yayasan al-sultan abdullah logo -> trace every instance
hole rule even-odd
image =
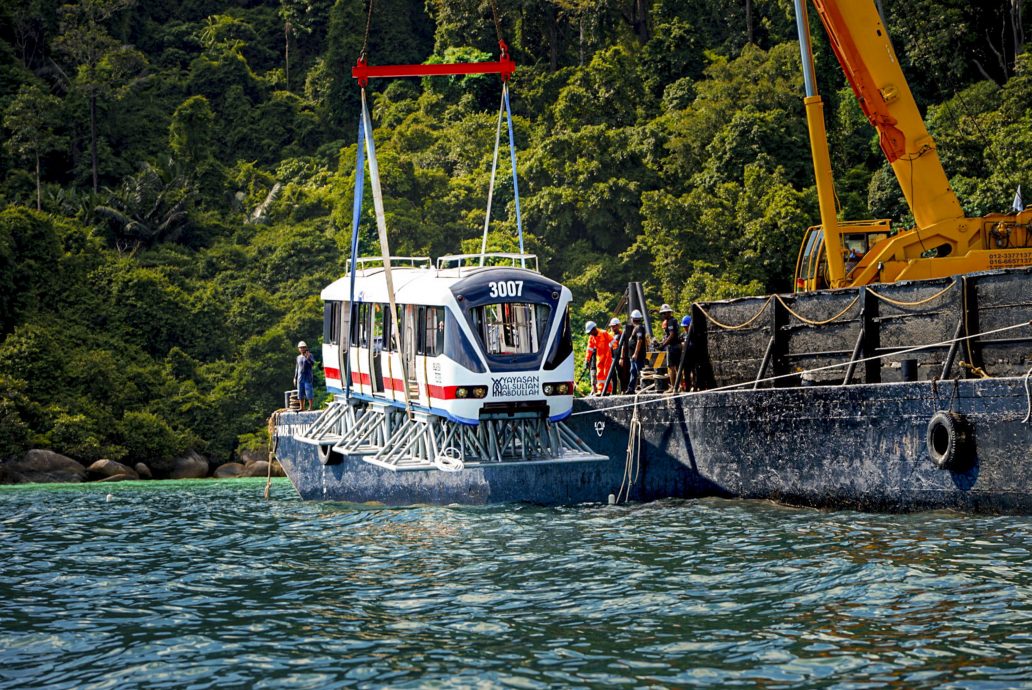
[[[492,396],[509,397],[524,397],[538,395],[540,390],[539,376],[512,376],[510,377],[492,377]]]

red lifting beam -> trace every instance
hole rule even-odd
[[[365,87],[368,83],[369,78],[441,76],[477,74],[500,74],[502,81],[508,81],[516,68],[515,62],[509,57],[507,47],[504,42],[500,42],[501,54],[498,62],[398,65],[369,66],[361,56],[352,70],[352,76],[357,79],[360,86]]]

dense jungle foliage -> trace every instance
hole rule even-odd
[[[349,249],[359,92],[349,73],[363,46],[368,4],[358,0],[57,0],[5,0],[0,18],[0,114],[0,459],[36,444],[82,459],[161,459],[193,447],[219,462],[261,441],[265,420],[290,385],[296,340],[318,343],[321,332],[320,288],[342,274]],[[573,288],[580,320],[607,317],[628,279],[644,280],[651,299],[685,309],[693,300],[788,289],[801,232],[818,220],[803,110],[800,61],[790,0],[497,0],[501,29],[519,66],[512,85],[522,208],[529,250],[541,256],[544,271]],[[1032,58],[1023,41],[1031,26],[1019,0],[883,0],[878,3],[956,189],[969,213],[1007,210],[1019,183],[1032,194]],[[435,256],[480,246],[500,90],[497,77],[479,77],[373,82],[370,95],[394,254]],[[376,0],[367,36],[370,64],[493,59],[498,47],[490,2],[473,0]],[[815,47],[843,217],[908,219],[903,198],[815,20]],[[509,164],[503,155],[491,234],[493,250],[514,248],[515,217]],[[367,203],[362,247],[376,249],[371,204]]]

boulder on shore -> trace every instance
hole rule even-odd
[[[76,460],[49,450],[35,449],[28,451],[23,457],[10,460],[0,464],[0,484],[35,483],[76,483],[85,481],[87,474],[86,468]]]
[[[227,478],[236,478],[242,476],[245,470],[245,466],[240,463],[230,462],[219,466],[215,470],[213,476],[220,479]]]
[[[260,460],[247,465],[242,475],[244,477],[264,477],[269,475],[269,462],[265,460]],[[281,477],[286,476],[279,463],[273,460],[271,476]]]
[[[187,455],[177,458],[172,461],[172,470],[170,476],[173,479],[188,479],[203,478],[208,476],[210,470],[208,460],[195,451],[191,451]]]
[[[129,480],[135,480],[139,478],[135,475],[123,474],[116,474],[114,475],[108,476],[101,479],[97,480],[97,483],[116,482],[124,481]]]
[[[134,469],[139,478],[148,480],[153,478],[152,472],[148,466],[142,462],[137,462]]]
[[[117,476],[122,475],[124,479],[139,479],[137,472],[131,468],[121,463],[108,459],[99,459],[87,468],[88,477],[92,480],[101,480]]]
[[[268,457],[268,453],[267,449],[258,449],[260,450],[249,449],[239,453],[240,457],[240,461],[243,465],[247,466],[260,461],[265,461]]]

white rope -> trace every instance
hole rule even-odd
[[[382,256],[391,315],[392,331],[399,350],[402,374],[404,399],[407,408],[411,415],[411,405],[406,367],[398,323],[400,320],[397,308],[391,268],[390,255],[382,194],[371,124],[366,101],[366,90],[361,88],[362,113],[366,146],[377,227]],[[388,354],[388,362],[392,355]]]
[[[502,93],[497,123],[496,134],[489,188],[480,259],[480,266],[484,265],[493,198],[493,192],[495,184],[500,146],[500,140],[502,121],[502,117],[505,107],[504,92]]]
[[[625,458],[625,465],[623,478],[615,500],[616,504],[629,500],[631,489],[637,480],[640,469],[640,444],[641,424],[638,412],[638,393],[635,393],[634,404],[634,409],[629,427],[628,442]]]
[[[1025,418],[1021,421],[1024,423],[1028,423],[1032,418],[1032,387],[1030,387],[1030,378],[1032,378],[1032,369],[1031,367],[1024,377],[1024,386],[1026,391],[1028,411]]]
[[[642,404],[661,403],[676,399],[708,393],[728,391],[752,386],[756,384],[849,366],[851,362],[842,362],[793,373],[777,375],[754,381],[748,381],[700,391],[680,393],[675,395],[667,395],[656,399],[643,401]],[[943,346],[974,338],[992,335],[1025,327],[1032,326],[1032,322],[1024,322],[1014,325],[974,334],[879,355],[853,360],[854,365],[902,355]],[[635,402],[596,409],[573,412],[571,416],[599,413],[636,406],[639,402]],[[845,384],[839,384],[831,387],[840,387]]]
[[[459,450],[453,446],[449,446],[436,456],[433,461],[436,468],[442,471],[449,472],[456,472],[464,469],[464,463]]]

